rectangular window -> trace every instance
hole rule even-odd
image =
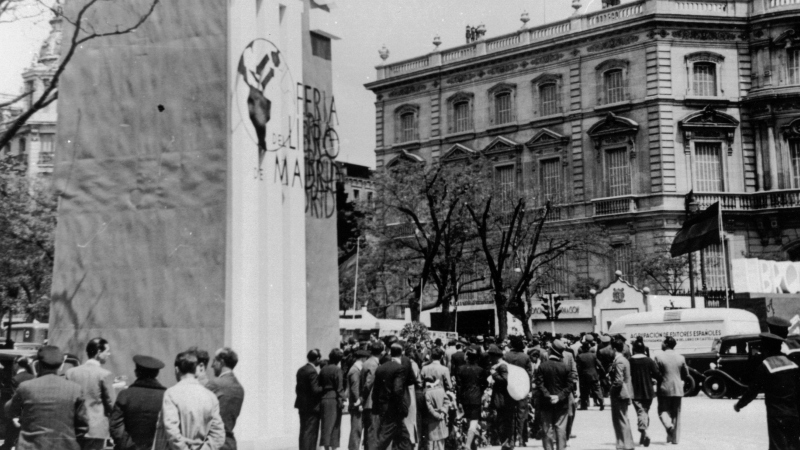
[[[412,113],[406,113],[401,116],[401,142],[407,142],[411,141],[416,140],[416,124],[415,115]]]
[[[800,48],[791,48],[787,49],[788,83],[791,84],[800,84]]]
[[[716,65],[712,63],[695,63],[693,66],[693,94],[699,96],[716,96],[717,92],[716,77]]]
[[[631,184],[627,150],[623,148],[621,149],[614,149],[606,151],[606,165],[608,184],[608,195],[612,197],[617,196],[627,195],[631,193],[630,184]]]
[[[702,250],[704,259],[706,287],[710,290],[722,290],[726,289],[727,283],[726,271],[722,248],[720,244],[713,244]],[[699,266],[695,269],[699,271]]]
[[[549,116],[558,113],[558,106],[556,92],[556,83],[542,85],[539,89],[540,97],[540,108],[542,116]]]
[[[541,272],[542,282],[539,294],[542,295],[551,292],[559,294],[569,294],[567,257],[565,253],[553,259]]]
[[[696,142],[695,145],[695,163],[696,191],[701,192],[723,192],[723,183],[721,157],[721,143]]]
[[[618,270],[622,272],[622,275],[627,281],[634,282],[633,277],[633,270],[631,254],[631,244],[625,244],[623,245],[619,245],[612,247],[614,263],[613,272]]]
[[[561,163],[559,159],[552,159],[541,161],[540,178],[541,203],[543,204],[549,200],[554,203],[558,203],[560,200],[561,186]]]
[[[358,189],[354,189],[353,192],[353,196],[355,201],[358,201],[360,196],[360,191]]]
[[[514,165],[509,165],[496,168],[496,180],[498,187],[499,198],[501,206],[504,211],[512,210],[514,202],[515,186]]]
[[[38,165],[50,165],[53,163],[54,153],[54,135],[40,135],[41,148],[38,157]]]
[[[624,83],[622,70],[612,70],[605,73],[604,77],[606,97],[606,103],[610,104],[624,101]]]
[[[789,141],[790,149],[791,168],[792,186],[795,188],[800,188],[800,140],[794,139]]]
[[[512,121],[511,94],[509,93],[502,93],[495,96],[495,122],[498,124],[507,123]]]
[[[322,58],[329,61],[332,60],[331,40],[327,37],[311,32],[312,55]]]
[[[454,115],[455,133],[468,131],[472,129],[471,122],[470,113],[469,102],[464,101],[454,104]]]

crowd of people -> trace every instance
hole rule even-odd
[[[236,442],[233,431],[244,399],[244,391],[233,372],[238,362],[238,354],[227,346],[217,350],[212,359],[207,351],[194,348],[179,353],[173,362],[177,384],[167,389],[156,379],[166,364],[156,358],[144,355],[133,356],[136,379],[129,387],[115,383],[114,374],[103,367],[111,355],[111,345],[104,338],[94,338],[86,344],[86,360],[81,364],[75,355],[66,355],[56,346],[42,346],[33,360],[21,356],[15,361],[14,394],[5,405],[6,433],[2,449],[37,450],[90,450],[106,448],[111,439],[116,450],[217,449],[235,450]]]
[[[451,341],[403,339],[393,336],[361,342],[352,339],[329,352],[326,360],[318,349],[309,350],[306,364],[297,371],[296,404],[300,419],[299,449],[314,450],[318,445],[330,450],[339,448],[341,423],[344,409],[348,410],[350,423],[349,450],[385,450],[391,445],[395,449],[469,450],[489,445],[499,445],[504,449],[527,445],[528,440],[541,440],[545,449],[564,449],[572,437],[577,412],[592,407],[604,409],[608,397],[617,449],[635,448],[628,410],[632,404],[636,412],[640,446],[650,446],[649,413],[653,400],[657,399],[657,414],[666,431],[666,442],[679,443],[681,402],[689,371],[683,356],[675,352],[676,340],[668,335],[662,344],[662,351],[650,358],[650,350],[640,338],[629,344],[624,336],[583,333],[578,336],[542,333],[530,339],[515,335],[500,343],[492,337],[475,336]]]

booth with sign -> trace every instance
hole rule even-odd
[[[646,304],[646,295],[643,291],[629,283],[617,275],[617,279],[607,287],[598,292],[595,296],[594,316],[595,318],[595,332],[607,332],[610,327],[612,322],[617,318],[628,314],[647,311]]]
[[[554,327],[557,333],[578,335],[582,332],[589,332],[593,330],[592,323],[592,300],[559,300],[561,304],[561,313],[552,326],[550,322],[545,316],[542,311],[541,302],[535,302],[531,319],[531,329],[533,333],[542,332],[551,332]]]

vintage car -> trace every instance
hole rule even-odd
[[[709,368],[704,373],[705,379],[703,383],[703,389],[708,397],[716,399],[727,397],[736,398],[742,394],[750,382],[753,372],[754,360],[760,359],[760,338],[758,334],[739,335],[725,336],[720,339],[717,351],[717,361],[709,364]]]

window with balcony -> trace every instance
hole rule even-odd
[[[38,157],[38,165],[52,165],[54,157],[54,135],[41,135],[40,140],[41,145],[40,150]]]
[[[402,105],[395,109],[395,143],[406,143],[420,140],[419,139],[418,121],[419,111],[419,107],[416,105],[407,105]]]
[[[626,148],[618,148],[606,150],[607,195],[611,197],[627,195],[631,194],[631,182],[628,152]]]
[[[540,275],[542,282],[539,291],[540,295],[551,292],[561,294],[569,293],[568,274],[568,263],[566,253],[558,256],[554,259],[540,271]]]
[[[695,142],[695,190],[699,192],[722,192],[724,188],[722,170],[722,163],[721,159],[722,153],[721,143],[715,142]]]
[[[540,186],[539,186],[541,202],[543,204],[547,201],[557,203],[561,200],[560,196],[561,192],[562,178],[562,165],[559,158],[541,160],[540,167]]]
[[[514,165],[508,165],[504,166],[495,167],[495,179],[497,184],[499,205],[500,204],[503,211],[509,211],[513,209],[515,200],[516,188],[515,169]]]
[[[495,96],[494,100],[495,106],[495,123],[498,124],[508,123],[512,121],[511,94],[510,92],[505,92]]]
[[[462,92],[458,92],[447,99],[448,134],[452,134],[469,132],[474,130],[473,117],[473,103],[474,97],[472,93]]]
[[[693,66],[693,94],[699,96],[717,96],[716,71],[716,64],[710,63],[695,63]]]
[[[606,95],[606,103],[608,104],[621,102],[625,100],[624,91],[624,86],[623,73],[621,69],[608,71],[604,75],[604,87]]]
[[[792,185],[795,189],[800,188],[800,140],[794,139],[789,141],[790,152],[791,166],[791,171]]]
[[[558,113],[557,88],[556,83],[550,83],[539,86],[540,102],[540,110],[542,116],[549,116]]]
[[[800,84],[800,48],[788,48],[787,51],[787,60],[788,82],[790,84]]]

